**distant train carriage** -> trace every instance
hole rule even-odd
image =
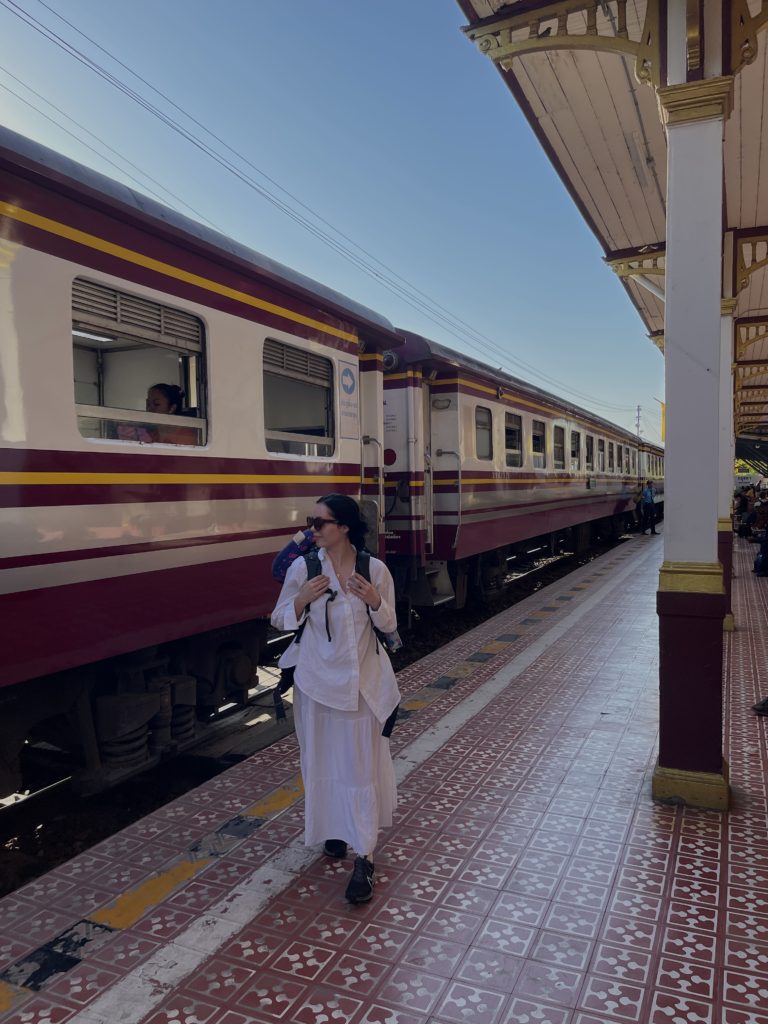
[[[483,593],[500,588],[510,556],[538,539],[553,547],[568,531],[577,533],[576,546],[585,544],[592,526],[607,532],[619,531],[634,508],[633,497],[639,477],[655,479],[658,489],[657,502],[663,503],[663,452],[604,419],[493,368],[414,334],[402,332],[405,344],[386,356],[384,411],[387,554],[402,596],[414,605],[463,604],[471,587]]]
[[[2,666],[0,673],[0,795],[19,785],[24,744],[41,740],[68,753],[84,787],[99,788],[194,743],[198,719],[224,702],[243,700],[265,650],[268,618],[277,590],[269,572],[272,558],[323,492],[340,491],[360,498],[371,527],[368,545],[389,559],[402,608],[464,603],[471,588],[481,594],[498,589],[510,556],[537,538],[553,547],[567,530],[584,541],[592,523],[615,525],[629,509],[637,477],[662,478],[662,453],[594,415],[416,335],[395,331],[384,317],[35,143],[0,128],[0,607]]]

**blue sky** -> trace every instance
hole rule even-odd
[[[465,19],[454,0],[388,0],[383,4],[341,0],[44,0],[0,0],[0,85],[9,87],[143,182],[142,190],[160,190],[143,176],[149,175],[177,195],[162,200],[190,215],[182,200],[222,231],[377,310],[395,324],[418,332],[571,399],[634,431],[636,405],[640,404],[642,435],[658,443],[664,364],[618,281],[600,260],[601,252],[495,70],[459,31]],[[473,330],[451,333],[335,252],[154,117],[16,17],[8,8],[17,5],[203,138],[206,134],[51,12],[56,11],[209,128],[283,188]],[[0,87],[0,122],[134,187],[137,183]],[[97,142],[25,88],[29,86],[97,136]],[[255,179],[295,207],[274,185],[247,169]],[[107,144],[142,170],[129,167],[101,145]]]

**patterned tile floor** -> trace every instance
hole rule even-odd
[[[766,692],[768,582],[750,574],[753,546],[736,540],[735,614],[738,628],[726,641],[726,753],[730,761],[735,805],[728,816],[654,805],[648,793],[655,758],[658,660],[655,597],[662,542],[640,536],[400,674],[406,712],[392,739],[402,781],[397,821],[376,852],[378,884],[372,903],[352,908],[342,899],[350,864],[303,855],[295,741],[284,740],[0,902],[0,1023],[5,1024],[275,1024],[428,1024],[768,1024],[768,818],[766,814],[766,720],[754,717],[750,706]],[[249,904],[251,879],[259,875],[275,895]]]

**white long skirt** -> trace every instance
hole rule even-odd
[[[305,792],[305,844],[315,845],[329,839],[343,840],[359,854],[370,854],[375,848],[379,829],[391,826],[397,800],[396,785],[389,740],[381,736],[382,727],[361,695],[358,711],[340,711],[318,703],[294,686],[294,720],[300,748],[301,768]]]

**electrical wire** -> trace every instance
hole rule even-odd
[[[42,0],[38,0],[45,8],[117,63],[259,174],[278,188],[300,206],[367,257],[363,259],[276,196],[222,155],[140,94],[46,26],[13,0],[0,0],[0,4],[26,24],[121,92],[228,171],[294,221],[409,305],[460,341],[486,356],[489,347],[497,358],[521,367],[527,372],[591,404],[617,411],[630,411],[630,407],[618,406],[589,395],[562,382],[509,353],[495,342],[460,319],[410,284],[281,186],[173,101],[84,33]],[[374,264],[379,264],[388,274],[380,272]]]

